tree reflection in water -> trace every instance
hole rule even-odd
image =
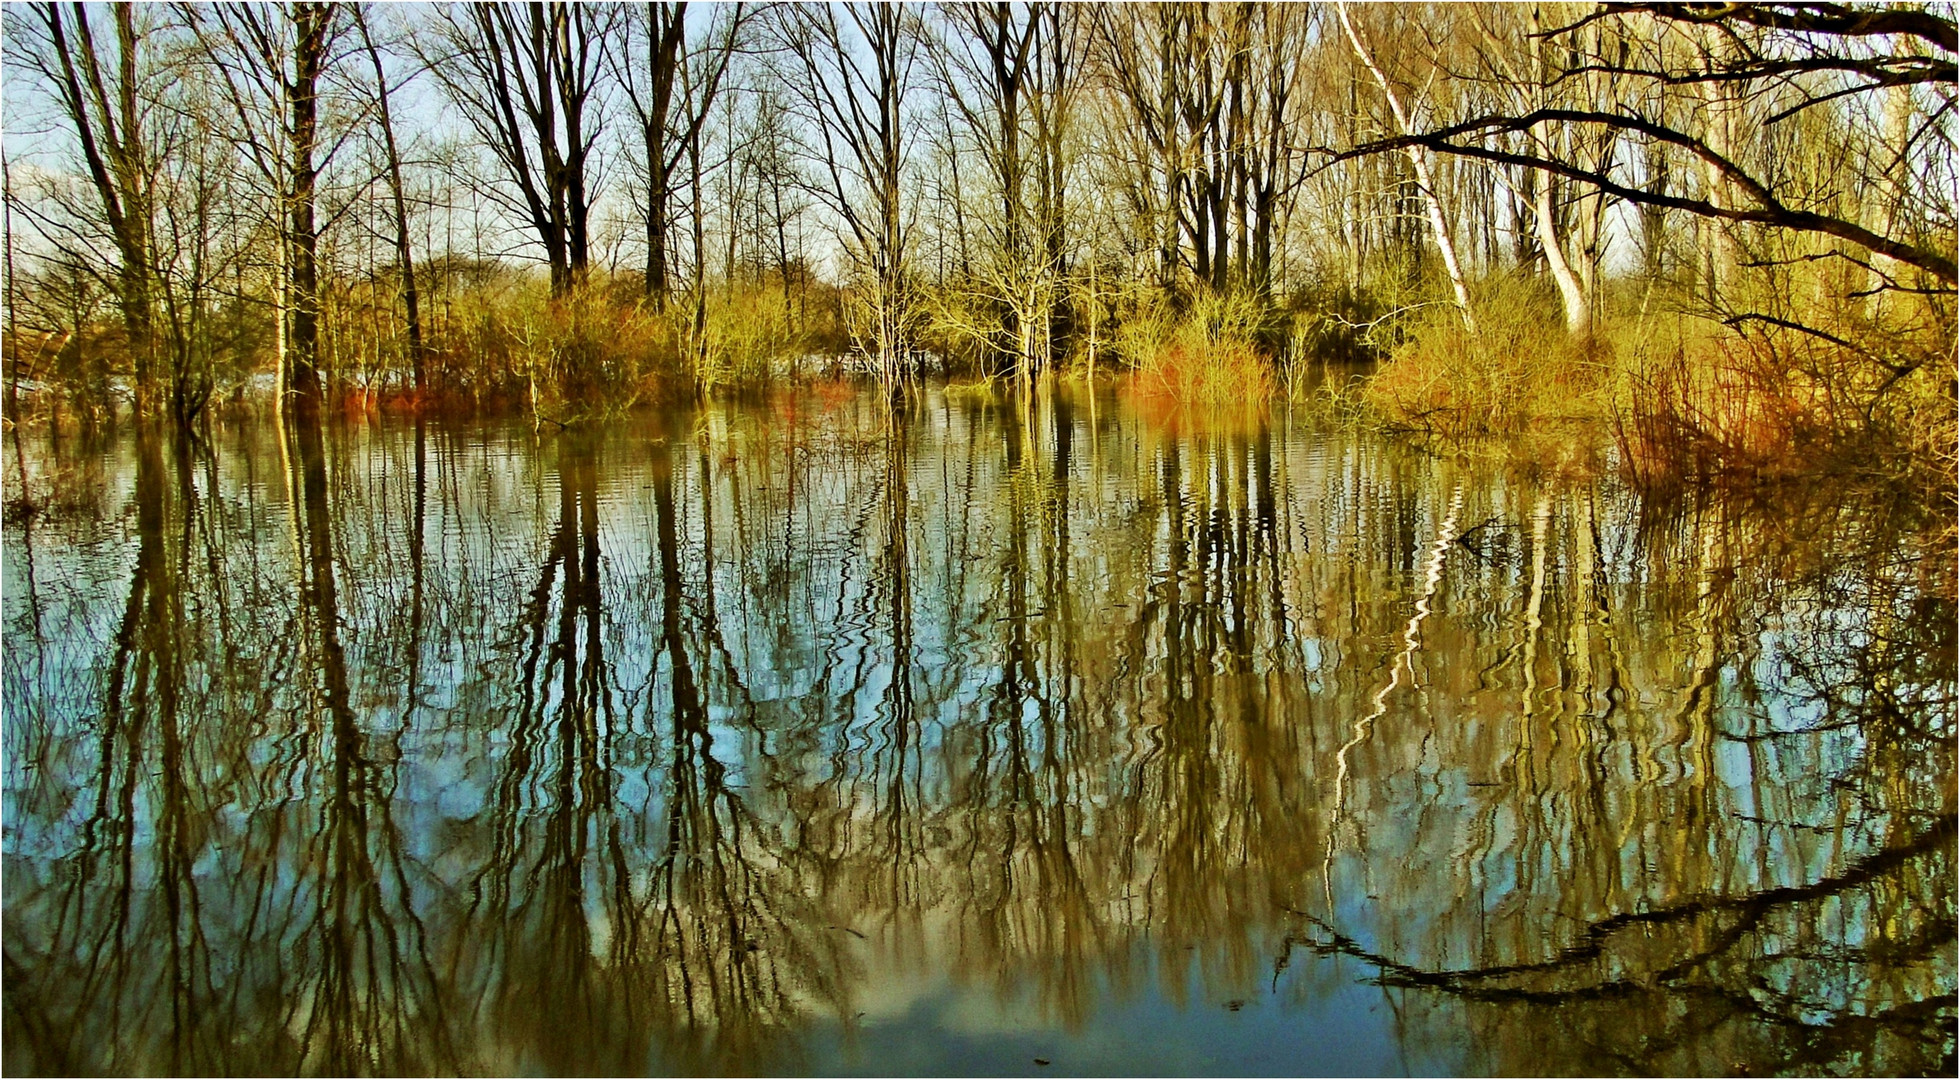
[[[989,1000],[1022,1023],[1088,1033],[1126,1001],[1156,1000],[1194,1026],[1222,1001],[1266,996],[1303,1019],[1324,1015],[1360,980],[1387,1005],[1406,1067],[1473,1072],[1951,1070],[1954,1003],[1954,611],[1949,561],[1906,507],[1814,491],[1783,502],[1641,498],[1610,483],[1538,480],[1420,457],[1376,436],[1263,421],[1175,426],[1047,391],[1025,407],[933,396],[904,414],[866,397],[815,415],[785,399],[541,437],[493,424],[224,430],[207,446],[136,431],[107,446],[32,446],[26,465],[80,489],[7,545],[5,1066],[21,1072],[788,1071],[944,1036],[943,1001]]]

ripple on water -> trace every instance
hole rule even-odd
[[[7,1006],[22,1030],[4,1048],[10,1071],[315,1072],[349,1052],[384,1072],[1538,1072],[1930,1069],[1952,1048],[1953,770],[1954,671],[1934,629],[1952,605],[1926,596],[1882,506],[1651,505],[1610,478],[1546,482],[1423,454],[1374,432],[1285,421],[1268,430],[1170,431],[1110,398],[1091,410],[1055,394],[1028,413],[938,398],[894,427],[869,398],[808,415],[729,403],[554,432],[492,420],[414,429],[390,420],[329,432],[322,514],[294,512],[303,477],[249,421],[218,433],[182,488],[169,443],[29,444],[29,482],[74,492],[4,541]]]

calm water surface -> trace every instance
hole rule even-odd
[[[526,424],[363,422],[285,441],[271,423],[233,423],[196,449],[130,430],[94,443],[23,437],[6,462],[48,509],[5,532],[4,1067],[11,1073],[1552,1073],[1953,1072],[1955,1008],[1954,608],[1886,506],[1642,499],[1613,482],[1561,480],[1425,457],[1387,438],[1274,415],[1263,421],[1142,415],[1119,400],[1045,396],[1027,408],[934,392],[903,418],[843,391],[536,434]]]

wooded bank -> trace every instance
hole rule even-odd
[[[800,376],[842,362],[898,386],[928,369],[1028,379],[1133,372],[1144,392],[1228,402],[1284,391],[1309,361],[1386,359],[1358,398],[1379,418],[1454,438],[1560,418],[1613,422],[1628,451],[1759,464],[1807,445],[1876,447],[1950,476],[1953,457],[1955,23],[1942,8],[1807,3],[1415,5],[1149,4],[512,4],[404,7],[300,2],[289,6],[24,4],[6,9],[6,406],[101,421],[122,410],[191,424],[262,379],[300,415],[343,404],[521,404],[559,414]]]

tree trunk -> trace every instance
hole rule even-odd
[[[379,52],[368,32],[362,6],[355,5],[354,16],[375,73],[379,119],[383,136],[396,228],[396,249],[402,277],[402,290],[415,396],[418,407],[423,403],[428,390],[424,341],[419,308],[419,297],[412,256],[410,228],[398,149],[392,123],[390,90]]]
[[[48,32],[59,67],[47,72],[57,82],[59,103],[75,130],[87,169],[117,251],[116,292],[131,360],[137,411],[146,414],[155,408],[156,386],[151,289],[151,205],[137,97],[137,37],[131,4],[112,7],[119,53],[114,82],[104,69],[85,8],[73,6],[75,38],[72,46],[58,5],[44,4],[36,9]]]
[[[701,168],[700,129],[697,124],[690,133],[687,151],[689,166],[689,178],[692,201],[692,238],[694,247],[692,301],[692,346],[695,387],[698,392],[701,388],[701,374],[706,358],[705,326],[706,322],[706,268],[704,195]]]
[[[0,242],[4,243],[5,300],[8,322],[5,328],[6,355],[0,358],[4,360],[4,417],[10,423],[17,423],[20,416],[18,392],[21,343],[19,337],[19,313],[12,209],[13,197],[10,161],[0,156]],[[15,432],[18,441],[18,427]]]
[[[1536,233],[1548,268],[1560,294],[1568,333],[1576,338],[1590,331],[1591,314],[1586,291],[1567,258],[1560,240],[1554,206],[1555,178],[1549,174],[1540,177],[1533,205]],[[1535,36],[1540,30],[1540,14],[1535,6],[1530,15],[1534,88],[1540,108],[1546,107],[1547,85],[1542,39]],[[1549,158],[1553,157],[1553,146],[1544,123],[1533,125],[1531,134],[1540,155]]]
[[[1568,333],[1576,337],[1589,332],[1591,315],[1586,293],[1566,258],[1557,233],[1553,210],[1551,177],[1541,177],[1534,208],[1536,232],[1549,269],[1560,293]]]
[[[1417,186],[1426,204],[1434,237],[1451,283],[1455,299],[1467,328],[1473,333],[1478,331],[1464,279],[1440,201],[1432,184],[1425,157],[1420,147],[1412,146],[1405,151],[1415,173]],[[1381,89],[1403,134],[1413,134],[1413,128],[1398,96],[1372,57],[1351,20],[1345,3],[1337,3],[1336,10],[1356,54]]]
[[[328,4],[303,3],[294,5],[295,41],[293,80],[287,87],[290,147],[288,225],[290,320],[286,360],[292,407],[303,416],[318,414],[323,397],[318,366],[319,306],[315,204],[317,173],[314,155],[317,132],[317,90],[325,59],[326,32],[331,13]]]

